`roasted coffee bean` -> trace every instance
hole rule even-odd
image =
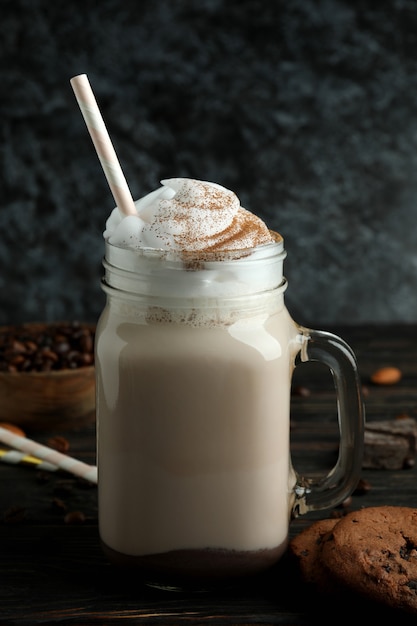
[[[358,483],[353,493],[353,495],[364,495],[368,493],[371,489],[371,485],[367,480],[360,478],[362,479],[359,479]]]
[[[86,366],[91,365],[92,365],[94,358],[94,357],[93,353],[83,353],[81,356],[82,364]]]
[[[69,442],[65,437],[57,435],[58,436],[51,437],[48,439],[47,444],[49,447],[54,449],[62,453],[66,453],[69,450],[70,446]]]
[[[298,386],[294,387],[292,391],[293,395],[302,397],[306,397],[310,396],[311,392],[309,388],[299,385],[301,386]]]
[[[68,513],[67,513],[64,518],[64,522],[67,524],[81,524],[85,522],[85,514],[81,511],[72,511]]]
[[[16,353],[25,353],[26,351],[26,347],[23,342],[18,341],[14,341],[13,343],[12,350]]]
[[[4,516],[4,522],[7,524],[18,524],[24,521],[26,517],[26,510],[23,506],[13,505],[6,510]]]
[[[52,503],[52,509],[57,512],[62,513],[62,512],[66,512],[68,508],[66,504],[62,499],[58,498],[53,498]]]
[[[58,355],[52,350],[48,347],[44,347],[42,350],[41,354],[43,359],[46,360],[50,360],[56,363],[59,359]]]
[[[54,348],[56,352],[58,355],[62,355],[67,354],[70,350],[71,347],[69,342],[65,339],[63,339],[54,344]]]
[[[83,334],[83,335],[80,339],[80,345],[82,349],[83,353],[91,353],[93,350],[93,341],[91,335],[92,334]]]
[[[11,372],[49,371],[67,369],[74,369],[94,365],[94,340],[95,332],[93,328],[82,326],[79,322],[67,323],[69,324],[52,323],[46,326],[26,325],[10,327],[0,332],[0,371]]]
[[[53,368],[53,361],[49,360],[45,360],[42,364],[40,370],[40,371],[47,372],[52,370]]]
[[[17,355],[11,357],[9,363],[17,368],[23,364],[26,360],[24,355],[22,354],[15,354]]]

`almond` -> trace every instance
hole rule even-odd
[[[24,437],[26,436],[24,431],[18,426],[14,424],[6,422],[0,422],[0,427],[4,428],[19,436]]]
[[[371,380],[374,384],[381,385],[389,385],[396,384],[401,379],[402,375],[401,370],[396,367],[389,366],[387,367],[383,367],[375,370],[371,376]]]

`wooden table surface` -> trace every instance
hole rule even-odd
[[[127,622],[141,624],[224,624],[232,625],[261,624],[338,624],[348,617],[359,619],[366,605],[358,599],[348,603],[335,603],[324,597],[314,597],[289,574],[285,560],[266,575],[235,588],[216,592],[191,594],[151,590],[140,585],[131,577],[123,577],[106,561],[99,544],[97,524],[97,490],[64,473],[45,473],[32,468],[0,464],[0,624],[33,626],[39,624],[119,624]],[[368,421],[394,418],[402,413],[417,418],[417,326],[368,326],[331,329],[347,340],[356,352],[360,374],[366,392],[365,402]],[[337,430],[335,396],[330,374],[308,365],[296,370],[294,385],[310,390],[308,395],[293,393],[291,451],[297,471],[323,471],[333,464],[337,450]],[[397,470],[363,470],[362,474],[370,488],[367,493],[352,496],[349,510],[370,506],[389,504],[417,507],[417,468]],[[46,443],[51,436],[62,435],[70,442],[69,454],[89,463],[95,463],[95,431],[92,425],[80,431],[56,432],[52,430],[36,435],[37,440]],[[369,383],[370,373],[383,365],[396,365],[404,372],[401,381],[392,387],[377,387]],[[334,510],[310,515],[292,521],[291,537],[317,518],[335,515]],[[387,610],[371,606],[373,619],[388,618]],[[79,511],[85,515],[85,521],[78,523],[78,514],[68,516],[73,523],[65,522],[67,514]],[[393,615],[400,625],[407,622],[406,616]]]

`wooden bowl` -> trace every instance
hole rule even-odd
[[[0,410],[0,422],[6,422],[18,425],[26,431],[47,430],[52,432],[79,428],[95,420],[95,376],[93,348],[95,327],[93,325],[74,322],[52,322],[50,323],[34,323],[0,327]],[[73,343],[78,332],[78,344]],[[83,348],[78,350],[81,341]],[[70,336],[73,331],[74,337]]]

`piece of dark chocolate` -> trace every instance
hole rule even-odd
[[[400,469],[412,467],[414,465],[417,445],[417,423],[415,419],[408,417],[399,419],[375,421],[367,423],[365,427],[364,455],[362,465],[363,469]]]

